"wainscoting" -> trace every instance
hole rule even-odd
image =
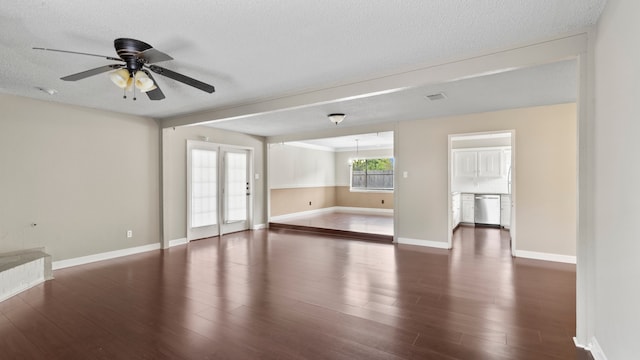
[[[373,192],[375,191],[362,192],[350,191],[349,186],[327,186],[325,187],[310,187],[288,188],[272,189],[270,192],[271,216],[278,216],[306,211],[323,209],[337,206],[373,209],[385,209],[392,210],[394,207],[394,197],[392,192]]]

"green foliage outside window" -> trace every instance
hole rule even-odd
[[[393,190],[393,158],[377,158],[373,159],[358,159],[352,161],[351,184],[351,189],[380,190]]]
[[[392,158],[381,158],[379,159],[364,159],[354,160],[352,166],[353,164],[353,170],[357,171],[372,170],[393,170]]]

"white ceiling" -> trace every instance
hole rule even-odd
[[[526,69],[515,70],[497,74],[416,88],[386,94],[286,110],[246,117],[227,120],[217,120],[209,125],[217,128],[265,136],[269,136],[325,130],[336,127],[348,127],[407,120],[493,111],[503,109],[572,102],[577,100],[577,64],[575,60],[569,60]],[[327,115],[335,112],[345,113],[346,117],[338,126],[329,121]],[[432,101],[427,99],[426,95],[444,93],[447,97],[442,100]]]
[[[361,134],[335,137],[305,140],[303,141],[287,142],[289,145],[312,148],[329,151],[345,151],[360,150],[383,149],[393,148],[394,140],[394,135],[392,131],[384,131],[382,132],[369,133]]]
[[[176,116],[249,104],[371,79],[419,68],[425,65],[465,58],[494,50],[508,48],[580,30],[595,23],[605,4],[605,0],[501,0],[473,1],[458,0],[352,1],[336,0],[314,1],[246,1],[230,0],[208,1],[109,1],[87,0],[80,3],[42,0],[7,0],[0,3],[0,92],[34,98],[162,119]],[[490,110],[500,108],[569,101],[575,99],[575,62],[549,65],[345,102],[325,104],[234,120],[216,122],[216,126],[264,136],[313,130],[330,125],[325,116],[330,112],[342,111],[349,114],[341,126]],[[159,65],[214,85],[217,92],[209,94],[160,76],[154,76],[167,98],[158,102],[140,96],[138,101],[123,100],[121,91],[103,74],[75,82],[63,82],[60,77],[111,63],[102,58],[32,50],[34,46],[114,56],[113,40],[119,37],[135,38],[147,42],[176,59]],[[424,95],[443,90],[449,98],[437,103],[424,100]],[[37,87],[58,90],[54,96],[41,92]]]

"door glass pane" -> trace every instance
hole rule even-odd
[[[192,149],[191,156],[191,167],[192,171],[191,178],[191,228],[215,225],[217,221],[217,152],[212,150]]]
[[[246,153],[240,153],[228,152],[224,154],[226,159],[225,178],[226,182],[225,191],[225,222],[243,221],[247,219],[247,157]]]

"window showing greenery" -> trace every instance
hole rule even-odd
[[[371,159],[361,159],[353,160],[351,168],[351,188],[357,190],[393,190],[393,158],[375,158]]]

